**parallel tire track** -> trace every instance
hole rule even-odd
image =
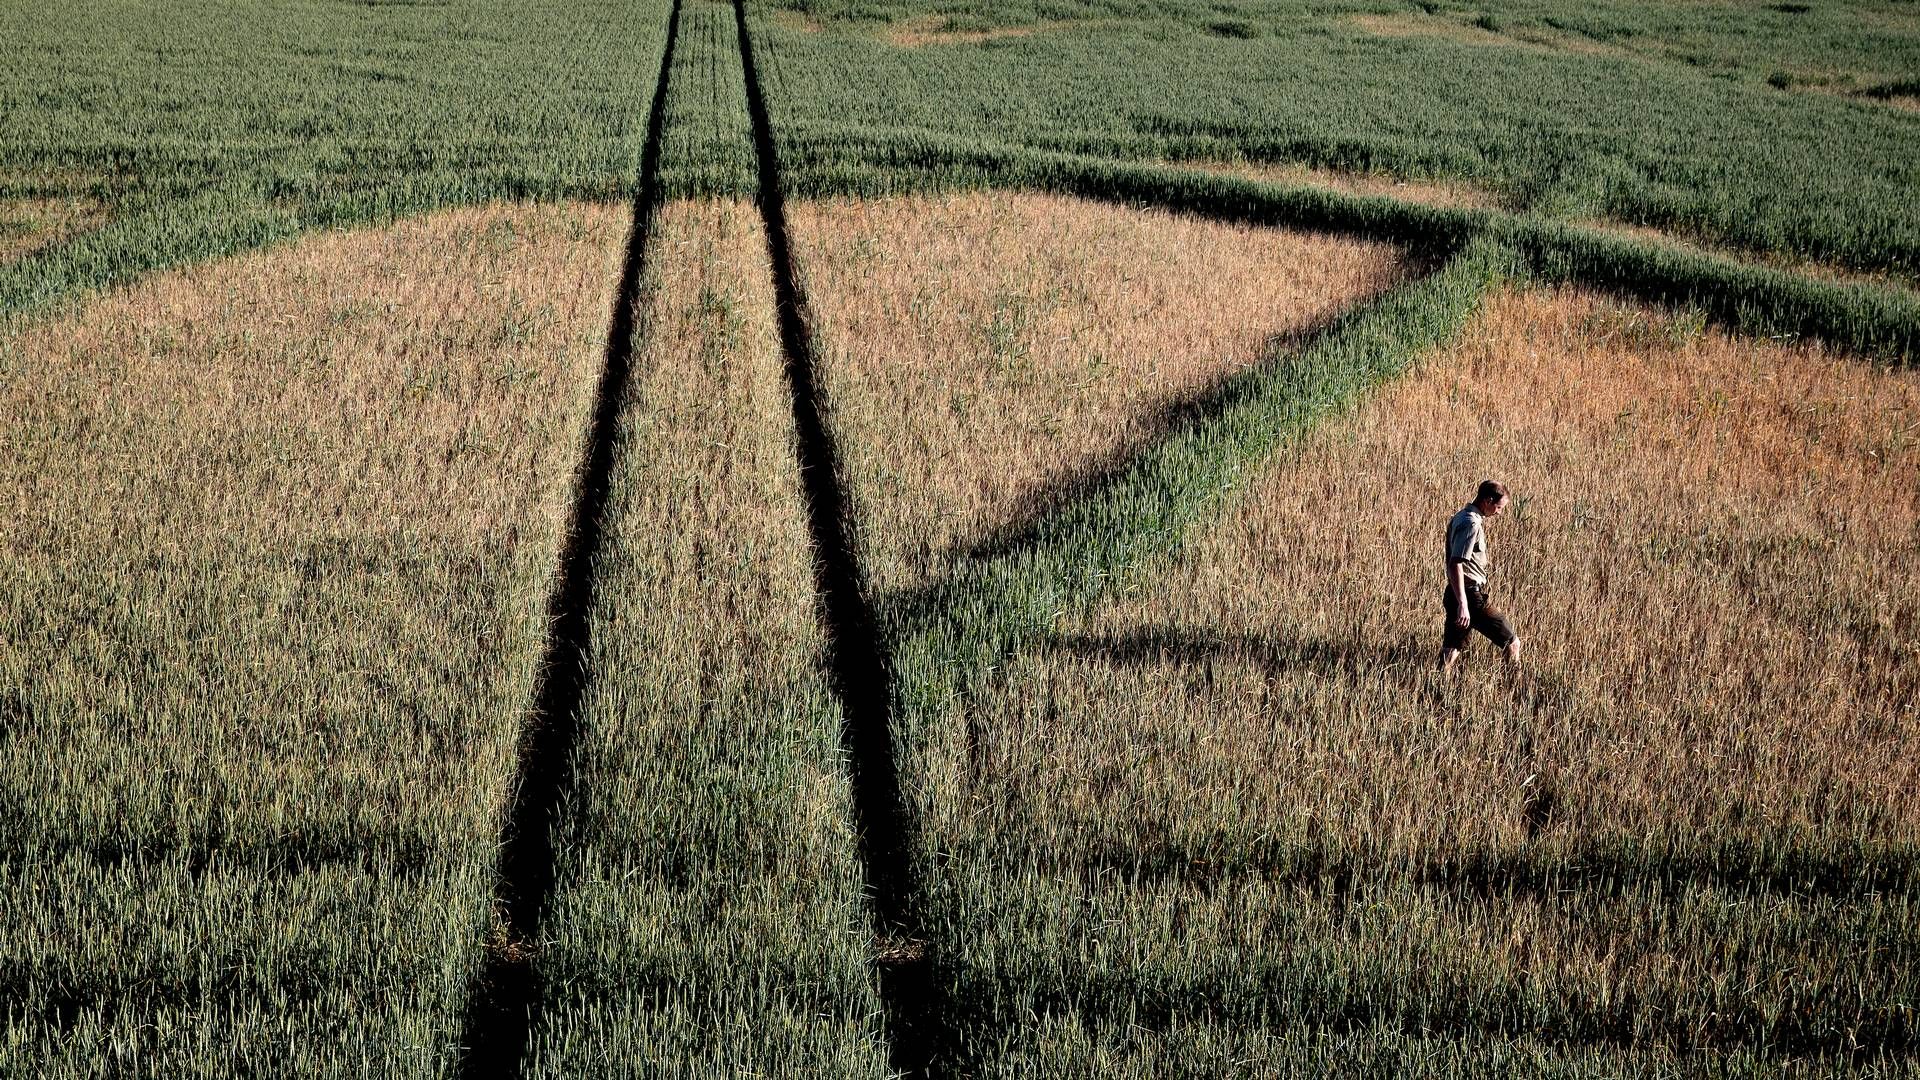
[[[550,634],[520,741],[514,800],[503,823],[494,902],[506,939],[492,942],[468,992],[460,1076],[472,1080],[519,1076],[541,1002],[543,988],[534,961],[555,884],[554,833],[561,801],[571,786],[575,752],[580,733],[579,708],[589,684],[590,613],[594,596],[593,567],[602,546],[604,513],[610,486],[618,415],[629,383],[639,292],[660,195],[659,173],[670,74],[681,18],[681,0],[674,0],[650,113],[632,219],[575,499],[548,609]]]
[[[893,682],[886,647],[864,593],[849,527],[846,495],[840,483],[838,450],[823,413],[814,345],[793,260],[771,124],[742,0],[733,0],[758,168],[758,196],[774,278],[779,330],[792,403],[821,615],[829,640],[832,683],[843,709],[842,741],[849,763],[853,808],[867,888],[886,947],[876,963],[888,1031],[891,1065],[897,1074],[928,1075],[941,1042],[930,958],[915,927],[920,887],[912,855],[912,823],[902,797],[892,739]]]

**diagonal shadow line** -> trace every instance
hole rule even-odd
[[[503,823],[494,906],[504,926],[506,941],[491,943],[468,988],[459,1074],[464,1080],[517,1077],[536,1027],[543,989],[534,958],[555,885],[555,828],[563,799],[573,784],[574,752],[580,736],[579,710],[591,678],[588,662],[594,594],[593,568],[602,546],[605,510],[611,486],[619,417],[629,383],[641,288],[656,211],[661,200],[660,165],[670,75],[681,19],[681,0],[674,0],[650,112],[629,236],[615,295],[602,368],[566,539],[548,606],[549,636],[520,740],[513,799]]]
[[[1128,569],[1141,560],[1118,559],[1079,573],[1050,557],[1070,552],[1088,508],[1113,503],[1157,448],[1153,445],[1127,450],[1055,488],[1056,504],[993,535],[962,555],[954,572],[944,580],[881,598],[897,662],[895,717],[906,726],[923,722],[936,704],[965,693],[972,678],[1025,643],[1045,634],[1045,612],[1081,605],[1110,590],[1112,571]],[[1068,646],[1122,651],[1126,662],[1150,663],[1149,654],[1170,651],[1193,663],[1212,656],[1236,655],[1276,663],[1344,666],[1354,661],[1327,648],[1275,649],[1248,642],[1141,640],[1067,642]],[[1261,377],[1229,381],[1180,403],[1168,413],[1160,447],[1222,420],[1231,410],[1261,397]],[[968,631],[996,621],[992,613],[1010,599],[1030,608],[1013,632],[989,633],[969,644]],[[1814,879],[1839,890],[1850,885],[1827,867],[1796,866],[1785,873],[1797,876],[1811,870]],[[1164,552],[1177,545],[1187,522],[1156,530],[1163,542],[1144,546]],[[1473,884],[1488,891],[1508,883],[1483,874]],[[949,989],[942,1000],[959,1014],[968,1006]],[[1023,567],[1038,570],[1037,581],[1010,581]],[[1906,873],[1897,859],[1869,876]],[[942,1021],[949,1031],[969,1026],[956,1014]],[[1338,338],[1345,322],[1324,328],[1326,338]],[[1172,207],[1211,217],[1205,207]],[[1227,215],[1235,220],[1257,220],[1258,216]],[[955,968],[942,977],[949,983],[959,972]],[[1327,222],[1334,231],[1358,231]],[[1469,243],[1462,237],[1454,253]],[[969,607],[974,615],[956,614]]]
[[[1308,670],[1327,674],[1348,673],[1387,667],[1406,668],[1410,663],[1423,672],[1430,660],[1430,647],[1410,638],[1387,646],[1320,639],[1279,640],[1251,632],[1228,633],[1155,624],[1112,635],[1068,635],[1051,639],[1050,647],[1090,660],[1132,667],[1153,667],[1165,665],[1200,666],[1222,661],[1250,664],[1273,674],[1296,670]]]
[[[947,577],[922,588],[883,596],[874,606],[891,676],[889,728],[896,749],[925,744],[924,728],[1003,658],[1046,630],[1057,612],[1091,602],[1142,562],[1177,546],[1187,530],[1216,509],[1224,492],[1243,483],[1245,466],[1262,460],[1367,389],[1404,369],[1413,356],[1452,336],[1464,323],[1506,257],[1499,247],[1470,244],[1437,271],[1338,316],[1288,354],[1229,376],[1169,415],[1167,431],[1076,484],[1077,497],[1017,526],[995,544],[970,551]],[[914,1072],[950,1071],[966,1056],[965,1003],[955,998],[954,980],[965,965],[930,941],[924,962],[888,972],[890,1011],[902,1030],[892,1038],[895,1067]],[[917,876],[926,853],[910,849],[901,861]],[[916,807],[902,799],[901,820],[914,823]]]
[[[743,0],[734,3],[759,173],[760,200],[775,284],[823,615],[829,631],[833,680],[845,713],[845,733],[863,862],[881,924],[910,941],[923,920],[920,854],[913,835],[917,819],[900,783],[900,747],[912,745],[912,730],[941,692],[926,679],[931,669],[967,668],[937,642],[964,604],[977,614],[982,583],[988,612],[1011,581],[991,582],[963,573],[892,606],[870,601],[861,581],[846,495],[816,373],[817,360],[788,236],[780,165]],[[1084,545],[1086,523],[1078,511],[1108,502],[1151,475],[1154,463],[1180,465],[1176,456],[1154,451],[1177,445],[1183,436],[1218,429],[1240,408],[1279,404],[1274,432],[1243,433],[1191,456],[1197,478],[1211,485],[1277,445],[1279,431],[1304,428],[1346,397],[1403,368],[1413,354],[1455,333],[1480,296],[1503,252],[1478,244],[1468,260],[1441,242],[1426,249],[1450,254],[1463,273],[1434,272],[1367,305],[1360,318],[1351,309],[1302,343],[1328,345],[1324,356],[1305,346],[1281,368],[1299,366],[1299,401],[1291,401],[1294,384],[1276,387],[1273,365],[1249,370],[1165,415],[1168,434],[1147,451],[1110,462],[1111,477],[1087,477],[1085,496],[1007,536],[1005,551],[977,554],[967,564],[994,572]],[[950,1067],[959,1048],[954,1003],[939,974],[950,963],[925,941],[925,951],[906,959],[877,959],[891,1066],[902,1075],[930,1075]],[[1130,535],[1128,548],[1077,579],[1096,582],[1164,544]],[[1175,483],[1172,541],[1213,499]]]
[[[966,553],[944,579],[888,597],[880,608],[895,670],[893,717],[903,746],[925,741],[920,730],[1014,652],[1047,635],[1056,616],[1105,596],[1142,564],[1178,548],[1186,533],[1217,510],[1226,492],[1245,483],[1245,468],[1267,458],[1336,409],[1405,368],[1415,354],[1450,337],[1478,305],[1499,260],[1500,249],[1469,247],[1437,271],[1342,313],[1262,366],[1234,372],[1172,413],[1160,437],[1076,480],[1077,498],[1046,510]],[[986,735],[970,712],[958,734],[966,760],[977,763]],[[1411,332],[1401,332],[1404,314],[1426,315]]]
[[[1059,545],[1062,531],[1085,509],[1111,500],[1156,452],[1182,436],[1200,432],[1221,419],[1232,407],[1252,400],[1274,363],[1287,363],[1285,358],[1231,373],[1162,407],[1146,424],[1147,435],[1044,485],[1031,501],[1033,510],[989,532],[986,536],[956,553],[955,572],[945,581],[885,598],[888,609],[903,613],[906,626],[919,626],[938,617],[941,601],[951,593],[950,585],[968,568],[1009,564]],[[1337,330],[1338,318],[1321,325],[1322,335]]]
[[[1262,369],[1270,369],[1322,337],[1336,331],[1347,312],[1332,312],[1304,325],[1269,335],[1257,355],[1264,358],[1250,369],[1226,373],[1130,419],[1141,433],[1126,443],[1042,483],[1025,496],[1025,513],[988,531],[984,537],[960,551],[960,561],[977,561],[1014,555],[1032,543],[1035,536],[1045,531],[1047,519],[1065,508],[1098,499],[1144,455],[1180,431],[1204,427],[1246,392],[1235,381],[1248,378],[1257,383]],[[1415,261],[1408,279],[1421,278],[1436,268]]]
[[[1501,249],[1470,246],[1431,272],[1323,321],[1302,334],[1276,339],[1268,362],[1231,373],[1167,410],[1155,435],[1056,485],[1056,501],[958,554],[951,572],[938,580],[881,597],[876,606],[902,665],[915,669],[895,676],[902,685],[924,676],[955,692],[1022,643],[1044,633],[1054,616],[1111,592],[1122,576],[1147,560],[1177,549],[1187,533],[1216,510],[1223,496],[1246,484],[1248,471],[1380,382],[1398,374],[1417,354],[1451,337],[1477,305],[1492,275],[1485,271]],[[1397,334],[1406,310],[1426,304],[1425,325]],[[916,702],[902,699],[895,712],[911,716]]]

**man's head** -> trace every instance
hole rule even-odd
[[[1491,480],[1483,480],[1478,487],[1474,503],[1477,510],[1485,517],[1495,517],[1504,512],[1509,502],[1507,488],[1501,483]]]

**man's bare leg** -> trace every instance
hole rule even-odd
[[[1437,669],[1443,676],[1449,672],[1460,654],[1460,649],[1443,647],[1438,660]]]
[[[1508,664],[1515,667],[1519,666],[1521,655],[1521,641],[1515,637],[1503,650],[1503,654]]]

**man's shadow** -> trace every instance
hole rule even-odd
[[[1409,674],[1424,671],[1432,662],[1433,645],[1410,637],[1386,643],[1308,638],[1282,639],[1244,631],[1227,631],[1159,624],[1136,627],[1116,634],[1066,635],[1053,639],[1047,647],[1091,660],[1130,667],[1173,666],[1193,667],[1225,662],[1256,667],[1272,678],[1290,672],[1347,676],[1384,671]]]
[[[1429,680],[1421,678],[1433,661],[1432,643],[1410,638],[1385,643],[1305,638],[1286,640],[1247,631],[1225,631],[1167,623],[1140,626],[1116,633],[1058,635],[1032,643],[1022,651],[1031,656],[1064,655],[1083,663],[1136,669],[1175,668],[1210,672],[1216,667],[1252,667],[1267,681],[1291,674],[1331,680],[1350,680],[1363,675],[1381,675],[1414,688],[1424,688]],[[988,773],[986,758],[993,736],[983,709],[965,710],[968,776],[977,783]],[[1014,677],[1012,668],[1001,668],[993,676],[1001,681]]]

